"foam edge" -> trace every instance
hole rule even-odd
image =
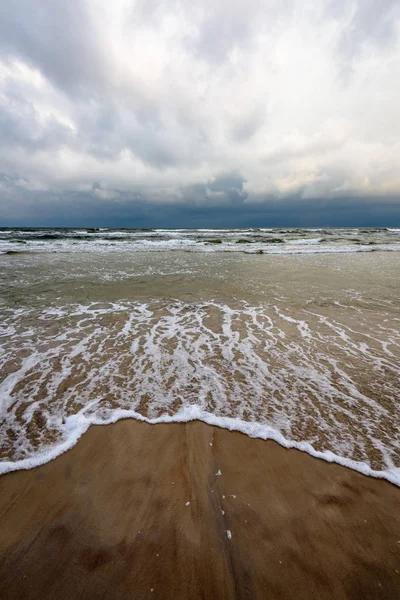
[[[219,417],[202,409],[195,405],[190,405],[172,415],[164,415],[153,419],[145,417],[138,412],[121,409],[114,410],[108,418],[102,419],[93,414],[87,415],[80,413],[71,416],[66,419],[67,428],[70,432],[68,439],[54,447],[50,448],[31,457],[17,461],[8,461],[0,462],[0,476],[12,472],[22,470],[29,470],[47,463],[53,460],[75,446],[83,434],[88,430],[91,425],[107,425],[128,418],[154,425],[161,423],[185,423],[193,421],[200,421],[220,428],[242,433],[251,438],[275,441],[281,446],[287,449],[296,449],[329,463],[335,463],[355,471],[363,475],[387,481],[400,488],[400,468],[393,468],[393,470],[379,471],[374,470],[365,463],[345,458],[328,451],[317,451],[308,442],[288,440],[277,430],[267,425],[254,422],[247,422],[236,418],[226,417]]]

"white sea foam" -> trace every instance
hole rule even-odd
[[[316,228],[294,229],[251,228],[237,229],[167,229],[145,230],[112,230],[103,228],[94,230],[87,229],[53,230],[0,230],[0,253],[30,252],[63,253],[89,252],[98,253],[170,252],[174,251],[199,252],[229,252],[252,253],[276,254],[338,253],[384,251],[400,251],[400,228],[378,229],[332,229]],[[243,239],[250,243],[236,243]],[[316,234],[320,237],[310,237]],[[271,243],[272,238],[276,239]]]
[[[268,255],[321,254],[346,254],[368,252],[400,252],[400,244],[352,245],[320,245],[316,242],[308,242],[297,240],[279,244],[275,243],[271,244],[267,242],[260,243],[238,244],[234,241],[214,244],[205,241],[189,239],[175,240],[144,240],[127,241],[123,246],[117,242],[104,240],[79,242],[55,241],[51,243],[33,242],[20,247],[8,242],[0,242],[0,254],[14,253],[18,250],[20,256],[32,253],[89,253],[98,254],[148,252],[171,252],[182,251],[200,253],[218,253],[222,252],[241,253],[262,253]]]
[[[9,311],[4,317],[0,334],[0,368],[17,361],[0,386],[0,416],[4,422],[0,443],[11,444],[14,454],[12,460],[0,462],[0,473],[29,468],[47,462],[72,447],[91,424],[105,424],[129,417],[149,423],[200,421],[263,439],[271,439],[288,448],[296,448],[312,455],[400,485],[400,471],[397,466],[400,443],[397,408],[388,409],[398,393],[400,369],[397,359],[400,346],[399,332],[390,318],[374,327],[369,314],[349,310],[345,324],[312,310],[290,315],[284,305],[254,307],[244,303],[234,307],[212,302],[194,305],[178,301],[171,303],[153,301],[146,303],[119,302],[46,308],[32,318],[34,311]],[[36,421],[38,413],[44,423],[29,437],[26,426]],[[372,464],[370,458],[379,454],[380,464]],[[366,378],[359,381],[353,375],[367,372]],[[8,440],[6,430],[12,428],[14,441]],[[49,431],[53,435],[52,442],[46,436]]]
[[[289,240],[286,243],[290,245],[312,245],[319,244],[322,240],[322,238],[303,238],[305,239]]]
[[[400,468],[394,466],[390,469],[380,470],[374,470],[366,463],[345,458],[330,451],[316,451],[309,442],[298,442],[286,439],[278,430],[259,423],[250,423],[238,419],[226,417],[218,417],[193,405],[179,410],[175,415],[150,419],[134,411],[115,409],[107,419],[99,418],[94,415],[89,416],[79,413],[65,419],[65,432],[68,436],[66,440],[56,446],[38,451],[34,456],[21,460],[0,462],[0,475],[17,470],[28,470],[51,461],[73,447],[91,425],[105,425],[115,423],[122,419],[131,418],[154,425],[161,423],[187,423],[196,420],[228,430],[240,432],[252,438],[267,440],[272,440],[287,449],[296,449],[330,463],[336,463],[356,471],[364,475],[386,480],[400,487]]]

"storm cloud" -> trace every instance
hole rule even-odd
[[[146,226],[219,225],[304,224],[305,214],[310,224],[353,224],[356,219],[378,224],[400,224],[400,4],[395,0],[311,0],[245,0],[213,2],[209,0],[118,0],[101,3],[92,0],[16,1],[0,3],[0,224],[89,224]]]

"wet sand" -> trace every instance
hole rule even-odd
[[[2,600],[16,599],[191,598],[228,599],[232,598],[315,599],[335,598],[368,599],[395,599],[400,597],[400,489],[385,481],[370,479],[348,469],[318,460],[296,450],[285,450],[273,442],[258,440],[200,423],[150,425],[127,419],[114,425],[92,427],[72,450],[50,463],[30,471],[11,473],[0,478],[0,587]]]

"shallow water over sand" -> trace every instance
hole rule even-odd
[[[398,407],[400,384],[400,274],[397,253],[286,255],[168,252],[123,252],[105,253],[18,254],[1,256],[0,472],[33,466],[69,448],[92,422],[109,422],[127,415],[152,421],[199,419],[260,437],[268,438],[400,483],[400,424]]]

